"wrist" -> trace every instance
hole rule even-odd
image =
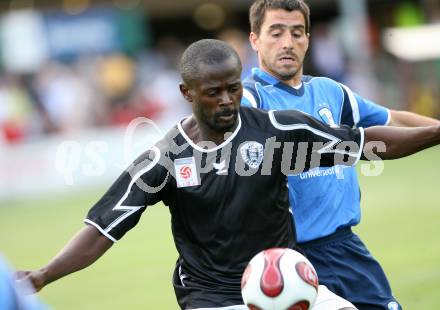
[[[49,278],[49,273],[46,267],[44,267],[34,272],[32,279],[32,282],[34,286],[37,291],[41,290],[42,288],[51,282]]]
[[[435,135],[437,139],[436,140],[439,144],[440,142],[440,125],[437,125],[435,130]]]

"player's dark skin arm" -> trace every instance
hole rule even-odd
[[[440,144],[440,126],[421,127],[411,128],[405,128],[378,126],[365,128],[365,143],[364,154],[367,158],[372,149],[376,155],[382,159],[395,159],[407,156],[415,153],[427,148]],[[379,150],[375,151],[375,141],[380,141],[386,144],[386,151]]]
[[[48,265],[36,271],[21,271],[17,273],[18,278],[27,278],[33,285],[37,292],[50,283],[62,277],[87,267],[93,263],[107,251],[114,243],[99,232],[95,227],[87,225],[87,226],[80,230],[54,258],[50,261]]]

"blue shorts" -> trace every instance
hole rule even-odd
[[[312,263],[316,269],[319,279],[319,283],[327,286],[330,290],[353,303],[360,310],[401,310],[402,308],[392,294],[390,286],[383,270],[377,261],[373,257],[358,236],[352,232],[350,227],[340,229],[330,236],[299,244],[298,246]]]

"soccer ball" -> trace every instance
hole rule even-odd
[[[244,302],[248,306],[250,310],[307,310],[312,308],[316,298],[318,289],[318,278],[315,270],[311,263],[301,254],[291,249],[283,248],[272,248],[259,253],[251,259],[243,274],[241,284],[241,291]]]

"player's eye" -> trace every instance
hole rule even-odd
[[[300,31],[294,31],[296,32],[292,32],[294,33],[292,34],[294,38],[298,39],[302,37],[303,33]]]
[[[207,96],[209,97],[213,97],[217,96],[217,93],[219,93],[215,90],[208,90],[206,93]]]
[[[281,36],[281,31],[275,31],[271,33],[271,36],[275,38],[277,38]]]
[[[230,92],[236,92],[240,90],[240,85],[235,85],[230,87]]]

